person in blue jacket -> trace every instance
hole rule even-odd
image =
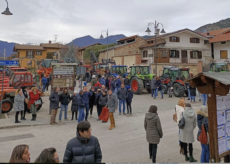
[[[156,84],[157,88],[155,92],[154,98],[155,100],[158,93],[159,90],[161,93],[161,97],[162,95],[161,99],[163,99],[163,93],[161,83],[161,79],[160,81],[159,77],[156,77],[156,81],[157,79]]]
[[[114,92],[116,88],[116,78],[115,80],[112,76],[111,80],[112,78],[111,82],[110,86],[111,84],[111,88],[110,88],[113,93],[114,93]]]
[[[121,81],[118,75],[116,78],[116,86],[115,93],[119,92],[118,91],[121,87]]]
[[[100,79],[100,84],[102,85],[106,85],[106,83],[103,75]]]
[[[127,114],[133,115],[132,114],[132,109],[131,105],[133,97],[133,91],[132,93],[131,88],[128,84],[126,87],[127,91],[127,97],[126,101],[127,107]]]
[[[78,108],[79,115],[78,118],[78,123],[82,121],[84,121],[85,114],[84,113],[84,109],[85,105],[83,101],[83,97],[82,99],[83,95],[83,90],[80,90],[79,94],[77,94],[77,99],[76,103]]]
[[[84,87],[83,90],[83,95],[82,96],[84,104],[86,109],[86,113],[85,120],[87,120],[89,111],[89,100],[92,95],[92,93],[88,91],[87,87]]]
[[[46,76],[44,76],[41,81],[41,82],[43,85],[43,92],[44,92],[46,87],[47,81],[47,80]]]

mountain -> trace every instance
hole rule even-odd
[[[94,44],[96,43],[107,44],[107,38],[101,39],[96,39],[92,37],[89,35],[86,36],[74,39],[73,41],[68,44],[68,45],[73,42],[74,44],[75,45],[79,47],[82,47]],[[109,44],[113,43],[117,43],[117,40],[127,37],[125,35],[121,34],[117,35],[114,35],[108,36],[108,42]]]
[[[205,33],[209,31],[217,30],[219,29],[226,28],[230,27],[230,18],[226,18],[228,19],[224,19],[214,23],[203,25],[205,26],[202,26],[195,30],[197,32]]]
[[[6,57],[10,56],[12,54],[16,52],[13,52],[14,45],[17,43],[11,43],[3,41],[0,41],[0,57],[3,57],[4,55],[4,49],[6,49]]]

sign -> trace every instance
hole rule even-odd
[[[84,75],[86,72],[86,68],[81,66],[77,68],[77,75],[79,76],[80,75]]]
[[[19,63],[17,61],[13,60],[0,60],[0,65],[18,65]]]

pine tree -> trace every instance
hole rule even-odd
[[[72,44],[70,44],[69,49],[66,53],[65,55],[64,62],[67,63],[77,63],[77,60],[75,56],[76,52],[76,49],[74,45]]]

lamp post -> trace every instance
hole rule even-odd
[[[12,15],[14,14],[10,12],[8,6],[8,2],[9,1],[5,0],[7,4],[7,7],[5,11],[1,13],[4,15]]]
[[[104,38],[102,34],[104,31],[106,33],[107,37],[107,63],[108,61],[108,28],[106,32],[106,30],[103,30],[101,33],[100,39],[103,39]]]
[[[2,83],[1,96],[0,110],[0,120],[2,116],[2,107],[3,93],[3,85],[5,70],[5,66],[4,66],[2,79]],[[7,4],[7,7],[5,11],[1,13],[4,15],[13,15],[9,10],[8,6],[8,2],[9,1],[5,0]]]
[[[149,26],[152,25],[154,26],[155,42],[155,47],[154,45],[155,49],[155,54],[154,52],[155,56],[155,63],[156,75],[157,77],[157,34],[159,33],[160,29],[158,27],[160,24],[162,27],[161,33],[166,33],[164,29],[163,24],[160,23],[155,21],[155,23],[150,22],[149,24],[148,22],[147,30],[145,32],[149,33],[147,34],[150,35],[151,31],[150,32]],[[153,57],[153,62],[154,60],[154,55]]]

